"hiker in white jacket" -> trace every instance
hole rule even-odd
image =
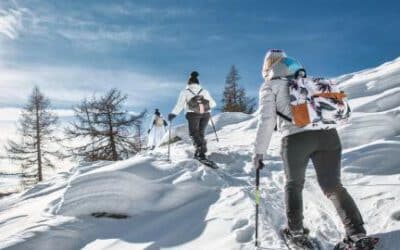
[[[152,150],[159,146],[166,131],[167,123],[159,111],[159,109],[156,109],[152,120],[151,125],[148,131],[148,147],[151,151]]]
[[[186,119],[188,120],[189,132],[195,147],[195,152],[194,157],[202,160],[206,159],[205,153],[207,152],[207,143],[205,139],[205,130],[209,122],[211,109],[216,107],[216,103],[207,90],[201,87],[198,78],[198,74],[195,70],[190,76],[187,87],[181,91],[177,102],[173,110],[168,116],[168,120],[171,121],[184,109],[186,110]]]
[[[356,242],[367,237],[364,227],[362,217],[354,201],[342,184],[340,179],[341,157],[341,144],[336,129],[318,130],[308,130],[296,126],[290,120],[292,116],[288,82],[287,78],[296,78],[295,74],[300,73],[305,77],[305,71],[299,62],[289,57],[281,50],[272,50],[267,53],[262,71],[263,76],[265,80],[260,89],[259,104],[259,118],[256,136],[253,161],[255,168],[260,169],[264,166],[263,157],[266,153],[269,146],[272,134],[278,120],[278,128],[282,136],[281,153],[286,178],[285,189],[286,214],[288,223],[288,227],[285,231],[292,239],[294,243],[300,246],[307,241],[307,233],[303,225],[303,207],[302,192],[305,179],[305,173],[309,160],[311,159],[316,171],[319,185],[325,194],[333,203],[344,225],[349,240]]]

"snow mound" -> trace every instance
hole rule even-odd
[[[400,100],[400,87],[398,87],[388,90],[385,91],[372,97],[360,98],[358,100],[360,104],[357,106],[356,104],[352,111],[361,112],[380,112],[392,109],[398,108],[398,100]]]
[[[343,159],[344,171],[372,175],[391,175],[400,174],[399,161],[395,156],[400,152],[400,137],[396,137],[391,140],[377,142],[360,147],[351,151],[351,153],[345,153]]]
[[[378,67],[342,76],[336,79],[344,91],[349,95],[350,101],[350,105],[353,110],[353,114],[350,120],[350,125],[340,131],[344,148],[360,146],[371,143],[380,139],[390,138],[400,134],[400,57],[395,60],[384,64]]]
[[[348,148],[355,147],[371,143],[377,140],[382,139],[389,138],[395,136],[400,135],[400,109],[391,112],[379,113],[373,113],[363,114],[355,113],[351,119],[349,125],[339,130],[342,139],[342,143],[344,148]]]
[[[236,124],[246,121],[254,117],[252,115],[239,112],[229,112],[231,113],[224,112],[226,113],[221,113],[217,115],[212,118],[215,125],[216,130],[219,130],[229,125]],[[210,127],[209,126],[208,132],[211,133],[212,131]]]
[[[104,169],[96,170],[72,177],[55,214],[71,216],[89,215],[96,212],[103,212],[133,216],[145,213],[161,213],[181,207],[196,200],[202,199],[202,197],[216,197],[216,191],[208,187],[195,182],[181,182],[173,184],[165,180],[172,173],[167,173],[153,164],[154,159],[150,158],[142,158],[138,157],[121,167],[119,162],[115,165],[111,165]],[[143,175],[140,168],[135,174],[135,169],[139,166],[146,166],[147,170]]]
[[[341,76],[335,79],[341,86],[346,93],[348,93],[350,98],[353,99],[375,95],[387,90],[400,86],[400,57],[395,60],[384,64],[375,68]]]

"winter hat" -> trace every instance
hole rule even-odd
[[[197,71],[193,71],[192,73],[191,71],[190,77],[188,81],[188,84],[199,84],[199,81],[197,77],[199,76],[199,73]]]
[[[160,116],[161,115],[159,111],[159,109],[155,109],[155,115]]]
[[[306,77],[306,71],[304,67],[297,59],[291,57],[287,57],[281,60],[280,60],[276,67],[274,65],[273,70],[276,75],[276,76],[280,76],[295,77],[295,78],[302,77]],[[281,67],[278,66],[282,65],[281,66]]]
[[[268,76],[269,72],[274,64],[279,61],[283,58],[287,57],[287,55],[284,50],[278,49],[270,49],[266,54],[263,67],[262,72],[263,77],[265,78]]]

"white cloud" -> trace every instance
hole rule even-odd
[[[143,43],[160,41],[170,43],[175,43],[176,39],[171,39],[165,35],[166,30],[164,20],[173,18],[186,17],[194,13],[193,9],[167,7],[169,8],[157,8],[135,4],[130,2],[118,3],[113,3],[88,5],[85,9],[65,9],[62,14],[49,3],[43,2],[39,8],[29,10],[26,8],[16,8],[9,11],[4,11],[4,33],[10,38],[15,39],[18,35],[18,31],[25,26],[30,26],[24,29],[32,35],[47,36],[57,35],[69,40],[76,45],[93,50],[102,50],[108,47],[112,47],[118,44],[130,44]],[[129,18],[130,22],[105,22],[101,19],[105,17],[112,18],[121,17],[126,19]]]
[[[0,33],[10,39],[16,39],[18,36],[20,31],[23,27],[23,16],[26,12],[26,9],[9,9],[7,10],[0,10]]]
[[[190,8],[168,7],[153,7],[139,4],[131,2],[126,2],[118,4],[109,4],[107,1],[107,4],[99,4],[93,7],[95,11],[100,13],[113,16],[117,15],[121,15],[135,17],[150,17],[148,16],[156,17],[159,19],[169,18],[186,17],[195,14],[194,10]]]
[[[116,4],[108,4],[104,6],[110,8],[109,13],[105,7],[102,14],[96,8],[102,6],[90,5],[84,9],[68,9],[60,11],[56,6],[45,1],[38,6],[34,3],[24,2],[24,6],[20,6],[16,1],[12,1],[9,5],[5,6],[0,1],[0,107],[24,105],[28,96],[34,85],[38,85],[46,95],[50,97],[54,105],[58,107],[66,107],[96,93],[101,93],[113,87],[118,88],[129,95],[128,102],[133,105],[143,107],[154,102],[151,100],[173,97],[182,84],[176,84],[174,79],[170,80],[148,74],[139,73],[125,69],[116,70],[84,67],[69,61],[63,63],[63,56],[50,62],[58,61],[57,66],[52,66],[47,60],[47,49],[58,49],[58,44],[53,42],[66,42],[59,37],[70,41],[67,45],[81,46],[86,49],[104,52],[107,49],[114,50],[116,46],[139,43],[164,41],[171,43],[178,41],[163,34],[164,27],[162,21],[148,26],[142,22],[135,22],[135,17],[145,17],[150,14],[157,20],[185,15],[191,10],[167,8],[160,9],[130,4],[129,8]],[[97,15],[114,17],[119,11],[121,15],[133,15],[132,22],[106,22]],[[23,31],[21,41],[35,41],[33,57],[26,45],[31,43],[16,43],[12,40],[17,39]],[[131,16],[127,18],[131,21]],[[127,13],[123,13],[124,9]]]
[[[5,121],[12,122],[17,122],[19,118],[21,118],[22,109],[20,108],[14,108],[10,107],[8,108],[0,108],[0,123]],[[74,115],[74,114],[73,110],[69,109],[68,110],[64,109],[56,109],[51,111],[58,115],[58,117],[70,117]]]
[[[138,42],[146,42],[151,40],[153,32],[151,28],[122,29],[120,28],[102,28],[98,27],[97,29],[87,29],[79,30],[75,28],[67,28],[61,29],[57,31],[60,35],[69,40],[81,43],[81,45],[105,42],[131,44]]]
[[[79,102],[82,98],[91,96],[94,94],[101,94],[114,87],[119,89],[128,94],[128,104],[138,107],[143,107],[159,99],[175,97],[176,91],[183,85],[172,80],[166,80],[153,76],[126,70],[104,70],[91,68],[69,67],[46,66],[26,67],[12,67],[0,66],[0,106],[19,106],[24,104],[34,85],[38,85],[47,96],[52,99],[54,106],[63,107]]]

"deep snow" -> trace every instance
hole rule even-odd
[[[220,170],[207,169],[192,159],[192,149],[185,125],[177,126],[173,133],[184,139],[171,146],[171,163],[166,161],[166,146],[118,163],[103,162],[77,166],[69,171],[63,172],[25,192],[0,199],[0,248],[13,249],[193,249],[253,249],[254,229],[254,171],[251,165],[252,148],[257,120],[254,116],[235,113],[224,113],[213,117],[220,140],[218,144],[210,127],[208,136],[210,157],[220,165]],[[399,108],[400,99],[396,97],[400,83],[400,59],[376,68],[338,77],[340,84],[349,94],[354,113],[349,126],[340,129],[344,149],[342,175],[344,184],[357,202],[364,217],[368,233],[382,237],[380,249],[398,249],[400,242],[400,136]],[[262,194],[260,236],[263,247],[274,249],[285,249],[277,231],[285,225],[283,196],[284,176],[280,155],[280,134],[275,133],[266,160],[267,168],[262,171],[261,190]],[[319,189],[314,171],[310,163],[304,193],[304,205],[305,223],[320,240],[325,249],[332,249],[335,243],[343,237],[343,229],[333,207]],[[128,215],[128,219],[95,218],[90,215],[96,212],[104,212]]]

